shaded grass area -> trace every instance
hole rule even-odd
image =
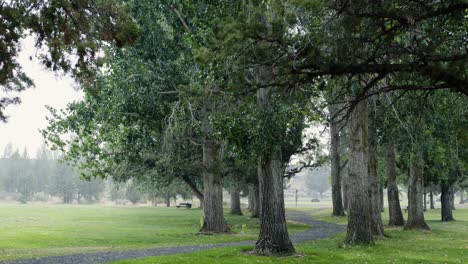
[[[440,210],[431,210],[426,213],[426,219],[432,230],[431,232],[409,231],[404,231],[400,228],[386,228],[386,232],[390,237],[382,240],[378,240],[374,246],[365,246],[343,247],[342,242],[345,234],[336,235],[331,238],[304,243],[297,246],[298,255],[284,258],[251,256],[245,252],[253,248],[251,247],[224,248],[187,254],[114,262],[114,264],[136,263],[140,264],[193,263],[224,263],[228,264],[243,263],[353,263],[468,263],[468,209],[460,209],[453,212],[457,221],[446,223],[440,222]],[[330,217],[331,210],[319,210],[314,214],[314,218],[346,224],[346,217]],[[388,218],[384,212],[383,217],[386,223]]]
[[[89,205],[34,205],[6,204],[0,206],[0,260],[27,258],[44,256],[144,248],[202,244],[256,239],[258,232],[258,220],[243,216],[225,215],[233,233],[220,235],[198,235],[202,218],[202,211],[198,209],[187,209],[140,207],[124,207]],[[308,226],[291,222],[289,227],[294,233],[306,230]]]

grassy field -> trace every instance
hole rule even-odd
[[[225,248],[187,254],[149,258],[145,259],[114,262],[114,264],[159,264],[178,263],[182,264],[197,263],[221,263],[225,264],[250,263],[298,263],[390,263],[468,263],[468,209],[460,209],[453,212],[457,221],[448,223],[440,223],[440,210],[431,210],[426,213],[426,220],[433,230],[430,232],[404,231],[400,228],[386,228],[386,232],[390,237],[377,241],[375,246],[342,247],[344,233],[327,239],[305,243],[297,246],[298,255],[284,258],[250,256],[248,252],[252,247]],[[316,210],[313,215],[323,220],[343,224],[347,223],[345,217],[330,217],[330,210]],[[387,223],[387,211],[382,216]]]
[[[87,205],[38,205],[0,204],[0,260],[26,258],[42,256],[102,251],[198,244],[245,240],[256,239],[258,232],[258,221],[247,217],[226,214],[226,218],[234,233],[226,235],[198,235],[202,214],[200,209],[186,209],[143,207],[126,207]],[[298,224],[290,224],[290,228],[294,233],[307,229],[307,226]]]

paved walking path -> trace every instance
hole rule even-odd
[[[96,264],[119,260],[142,258],[155,256],[175,254],[192,252],[224,247],[249,245],[253,245],[256,241],[240,241],[238,242],[228,242],[224,243],[182,246],[162,248],[157,248],[138,250],[118,251],[80,254],[60,256],[54,256],[37,258],[33,259],[17,260],[0,262],[0,264],[50,264],[54,263],[61,264]],[[291,235],[291,240],[296,243],[325,238],[337,233],[345,231],[345,227],[337,224],[318,221],[311,218],[307,212],[289,211],[287,214],[287,219],[306,224],[311,225],[311,228],[303,232]]]

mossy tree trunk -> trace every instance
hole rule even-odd
[[[368,197],[368,159],[367,155],[368,133],[368,114],[366,101],[361,101],[355,106],[350,115],[348,121],[349,132],[348,169],[347,181],[348,205],[348,215],[347,234],[344,242],[347,244],[373,244],[373,240],[371,228],[370,205]]]
[[[381,206],[380,189],[380,179],[378,173],[378,152],[376,115],[375,100],[373,99],[368,99],[368,106],[369,117],[368,128],[368,179],[369,189],[368,187],[370,204],[371,226],[372,234],[378,237],[384,237],[384,230],[381,215],[382,210]]]
[[[229,228],[224,217],[223,206],[223,183],[222,176],[218,167],[218,145],[216,141],[208,139],[205,139],[203,143],[203,184],[204,188],[203,215],[203,225],[201,231],[203,233],[221,233],[228,232]]]
[[[348,190],[347,181],[348,169],[346,166],[341,172],[342,184],[342,188],[343,206],[344,210],[347,211],[349,207],[348,206]]]
[[[408,220],[405,226],[405,229],[412,229],[431,230],[424,219],[423,200],[423,169],[424,163],[422,154],[422,150],[418,150],[413,158],[411,162],[410,169],[410,173],[408,185]]]
[[[341,177],[340,146],[339,123],[337,122],[338,118],[338,107],[336,104],[332,104],[329,106],[330,118],[330,147],[331,169],[332,195],[333,212],[332,213],[333,216],[344,216],[343,200],[342,198]]]
[[[255,246],[254,253],[262,255],[276,255],[293,254],[295,250],[290,240],[286,224],[284,200],[283,185],[284,172],[282,162],[281,152],[278,151],[270,155],[265,161],[258,165],[259,188],[260,198],[260,231],[259,238]]]

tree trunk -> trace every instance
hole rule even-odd
[[[247,210],[251,212],[253,209],[253,197],[252,190],[250,188],[250,183],[248,186],[248,195],[247,200],[248,198],[248,203]]]
[[[396,178],[396,170],[395,149],[393,143],[389,143],[387,146],[386,160],[387,170],[387,194],[388,198],[389,220],[389,226],[404,226],[404,220],[403,215],[401,209],[399,198],[399,192],[397,183]]]
[[[259,238],[255,246],[254,253],[262,255],[293,254],[295,250],[290,240],[286,225],[283,184],[284,172],[281,150],[279,149],[271,153],[260,162],[258,166],[258,171],[260,206],[260,227]],[[271,97],[271,87],[258,89],[257,94],[257,104],[260,109],[265,110],[272,108]],[[274,78],[274,70],[272,66],[263,66],[258,69],[257,76],[259,83],[270,83]]]
[[[238,188],[237,183],[234,182],[230,184],[230,213],[233,214],[238,215],[242,215],[240,200],[240,193]]]
[[[410,173],[408,187],[408,220],[405,226],[405,229],[414,229],[431,230],[427,224],[424,219],[423,203],[422,198],[423,200],[423,166],[424,166],[423,162],[422,154],[421,150],[418,150],[414,158],[410,167]]]
[[[280,150],[268,157],[264,163],[259,164],[258,169],[260,201],[260,234],[254,250],[256,254],[265,255],[291,254],[295,252],[294,248],[288,234],[285,215],[284,197],[283,188],[283,177],[284,173],[282,163]]]
[[[349,127],[349,136],[348,167],[347,184],[348,189],[347,193],[348,199],[348,215],[347,234],[344,242],[347,244],[373,244],[373,240],[371,228],[370,206],[368,196],[368,171],[367,144],[368,138],[367,134],[368,130],[368,114],[366,101],[361,101],[355,107],[349,117],[348,123]]]
[[[330,148],[331,166],[332,195],[333,210],[332,215],[335,216],[345,216],[344,212],[341,187],[340,148],[339,124],[337,121],[338,110],[336,104],[332,104],[329,106],[330,116],[330,124],[331,148]]]
[[[251,213],[251,217],[254,218],[258,218],[260,214],[259,196],[258,185],[253,183],[251,183],[248,185],[249,191],[249,203]]]
[[[441,221],[454,221],[451,205],[451,201],[452,189],[450,185],[446,183],[441,183]]]
[[[452,211],[453,210],[455,210],[455,192],[453,184],[451,187],[450,203]]]
[[[198,198],[199,200],[199,208],[203,209],[201,208],[203,208],[204,200],[205,199]]]
[[[465,203],[464,200],[464,190],[462,190],[464,189],[460,190],[460,199],[459,204],[464,204]]]
[[[182,175],[181,178],[189,187],[192,191],[195,196],[199,199],[201,204],[203,203],[203,194],[198,188],[196,184],[190,177],[186,175]]]
[[[384,232],[383,225],[381,217],[382,207],[381,209],[380,188],[380,181],[377,169],[378,165],[378,155],[376,117],[375,103],[374,99],[369,99],[368,102],[369,109],[368,142],[368,174],[370,210],[371,218],[371,226],[372,234],[378,237],[384,237]]]
[[[222,178],[217,167],[218,151],[218,147],[215,141],[207,139],[205,139],[203,143],[203,182],[204,190],[203,221],[201,232],[216,233],[221,233],[228,232],[229,228],[224,217],[223,206],[223,197],[222,190],[223,192]]]
[[[434,202],[433,192],[431,190],[430,192],[430,196],[429,194],[430,200],[430,209],[435,209]]]
[[[427,211],[426,195],[426,192],[424,192],[423,195],[423,210],[426,211]]]
[[[348,211],[348,187],[347,182],[348,182],[347,178],[348,172],[348,167],[346,167],[340,172],[342,172],[342,176],[341,174],[342,180],[342,188],[343,206],[344,210]]]
[[[166,205],[166,207],[170,207],[170,197],[168,196],[167,195],[165,199]]]

